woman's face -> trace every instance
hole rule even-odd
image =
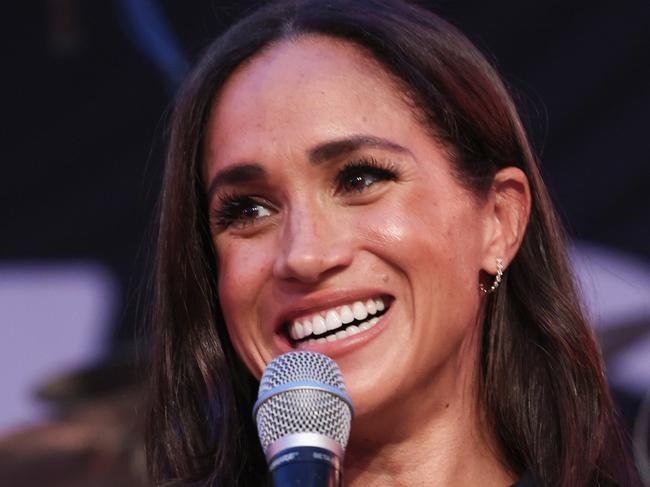
[[[408,398],[447,403],[475,363],[477,326],[480,309],[478,278],[485,252],[487,209],[454,179],[445,152],[430,136],[408,108],[396,84],[358,48],[323,37],[308,37],[275,45],[239,69],[225,85],[213,107],[206,134],[203,171],[209,201],[213,240],[218,258],[219,298],[232,342],[241,359],[258,378],[272,357],[296,349],[319,351],[332,357],[339,363],[358,416],[396,405]]]

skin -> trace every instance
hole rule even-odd
[[[243,195],[258,198],[243,218],[226,227],[213,218],[212,233],[218,260],[219,297],[233,346],[253,374],[260,377],[269,360],[292,348],[278,322],[350,301],[349,297],[390,296],[390,309],[373,330],[316,349],[333,357],[339,365],[356,410],[345,461],[346,485],[510,485],[515,479],[504,465],[487,426],[483,424],[476,394],[478,346],[484,301],[477,284],[491,282],[497,255],[510,262],[520,244],[531,202],[525,176],[515,167],[499,171],[489,195],[479,199],[455,180],[444,151],[427,133],[401,98],[399,86],[358,47],[323,37],[305,37],[274,45],[237,70],[216,98],[206,132],[203,174],[212,213],[220,211],[224,198]],[[345,164],[363,158],[372,158],[396,173],[394,181],[361,174],[361,189],[340,183]],[[314,146],[362,135],[389,141],[393,146],[364,146],[314,163]],[[243,166],[249,168],[238,172],[231,169]]]

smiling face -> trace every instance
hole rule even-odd
[[[273,356],[298,348],[323,352],[338,361],[359,417],[400,406],[405,399],[423,400],[430,406],[448,403],[476,367],[480,298],[478,278],[485,255],[488,212],[485,206],[455,180],[443,149],[431,137],[402,99],[397,84],[372,60],[355,46],[321,37],[308,37],[276,44],[238,69],[223,87],[213,108],[206,132],[203,173],[210,206],[212,234],[218,260],[219,297],[230,337],[240,358],[258,378]]]

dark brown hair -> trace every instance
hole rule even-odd
[[[486,193],[496,170],[509,166],[520,167],[528,177],[532,195],[532,209],[524,240],[498,291],[488,297],[482,337],[480,397],[507,464],[514,472],[530,471],[541,486],[632,485],[629,467],[606,383],[598,347],[581,310],[565,254],[563,236],[515,105],[492,66],[461,33],[431,12],[399,1],[377,0],[310,0],[273,2],[237,23],[209,47],[179,94],[173,117],[161,200],[153,311],[153,363],[151,409],[148,432],[148,460],[154,479],[221,485],[262,485],[266,468],[250,416],[256,385],[235,354],[226,332],[216,293],[216,261],[210,237],[201,171],[201,145],[211,106],[223,84],[238,66],[276,42],[315,33],[357,44],[397,80],[420,119],[447,151],[458,180],[479,195]]]

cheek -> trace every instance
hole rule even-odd
[[[430,190],[412,191],[403,197],[392,199],[374,208],[358,221],[361,234],[371,252],[378,254],[408,279],[418,293],[426,293],[445,299],[459,299],[458,291],[464,296],[466,292],[473,293],[477,280],[480,257],[481,229],[475,210],[465,195],[444,195],[439,198],[433,198]]]
[[[272,263],[270,254],[265,250],[267,247],[251,240],[244,240],[232,241],[222,245],[217,239],[215,246],[218,257],[218,282],[219,298],[227,325],[239,329],[251,318],[251,313],[254,309],[251,305],[258,297],[265,285]]]
[[[261,357],[257,348],[251,345],[259,342],[259,333],[257,309],[258,296],[265,290],[269,274],[269,259],[264,246],[255,245],[253,241],[242,241],[233,242],[227,245],[220,245],[216,241],[215,246],[218,257],[218,295],[223,315],[231,342],[239,357],[250,371],[257,377],[261,376],[265,364],[270,358]]]

